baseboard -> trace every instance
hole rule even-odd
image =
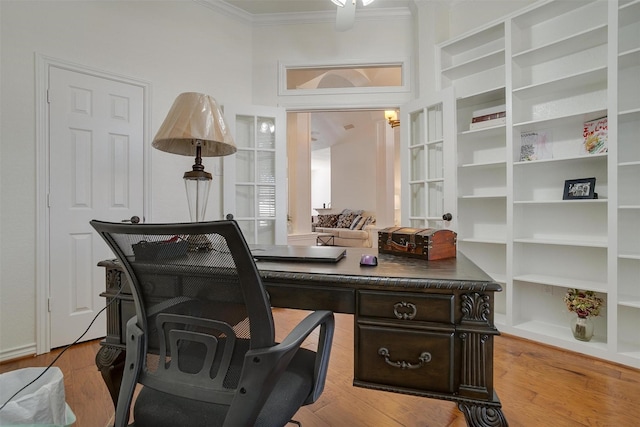
[[[13,361],[21,358],[32,357],[36,355],[36,344],[32,343],[21,347],[17,347],[8,350],[0,351],[0,363],[4,363],[6,362]]]

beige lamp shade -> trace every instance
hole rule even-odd
[[[237,149],[224,118],[214,98],[210,96],[193,92],[187,92],[179,95],[174,102],[164,121],[158,131],[152,143],[153,148],[170,153],[188,156],[196,156],[196,146],[200,144],[202,157],[215,157],[224,156],[235,153]]]

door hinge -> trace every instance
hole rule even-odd
[[[47,309],[50,314],[52,310],[51,309],[51,298],[48,298],[47,301]]]
[[[51,103],[50,96],[50,91],[48,88],[46,91],[46,101],[49,105]]]

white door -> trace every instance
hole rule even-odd
[[[286,115],[283,108],[254,106],[248,107],[224,106],[224,114],[237,146],[237,153],[224,157],[224,184],[223,213],[232,214],[239,225],[248,243],[271,244],[287,244],[286,222],[287,218],[287,190]]]
[[[49,70],[49,183],[50,302],[51,348],[67,345],[80,337],[96,314],[105,306],[105,299],[99,295],[105,288],[104,269],[97,267],[98,261],[113,257],[105,243],[93,230],[88,221],[94,219],[120,222],[134,216],[143,217],[143,129],[144,89],[139,86],[51,66]],[[106,323],[103,319],[95,322],[83,339],[87,340],[105,336]]]
[[[455,113],[453,91],[449,88],[428,97],[411,102],[401,108],[401,153],[402,223],[414,228],[456,229],[456,172],[455,149]]]

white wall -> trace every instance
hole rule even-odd
[[[366,138],[346,141],[332,146],[331,153],[331,180],[332,208],[334,212],[339,212],[345,209],[360,209],[371,212],[376,212],[376,176],[377,140]]]
[[[326,22],[255,27],[254,32],[253,57],[253,101],[258,104],[275,105],[282,101],[278,97],[278,68],[280,63],[301,65],[308,64],[326,64],[399,59],[412,56],[413,40],[411,18],[407,16],[396,19],[358,21],[349,31],[339,32],[335,30],[335,21],[331,20]],[[328,96],[327,102],[332,102],[338,97]]]
[[[330,207],[331,201],[331,147],[311,152],[311,208],[317,208]],[[319,213],[316,211],[311,212],[315,215]]]
[[[0,90],[2,94],[0,104],[0,235],[0,356],[32,347],[35,342],[36,186],[35,53],[148,82],[151,86],[151,134],[145,137],[150,142],[177,94],[186,91],[200,91],[214,96],[219,102],[251,103],[251,31],[245,24],[221,15],[210,9],[189,1],[15,1],[1,0],[0,5]],[[152,150],[152,220],[157,221],[189,220],[182,175],[193,163],[193,159]],[[221,215],[219,176],[209,199],[208,218]],[[206,169],[213,170],[213,161],[205,158]]]
[[[451,3],[449,21],[449,33],[443,34],[446,38],[437,42],[441,42],[447,39],[453,38],[482,26],[487,23],[495,21],[527,6],[537,2],[537,0],[464,0]]]
[[[341,33],[334,31],[334,22],[256,27],[253,31],[244,24],[190,1],[46,1],[0,0],[0,356],[16,349],[33,347],[35,340],[35,248],[36,200],[35,53],[149,82],[152,87],[149,143],[177,94],[184,91],[200,91],[213,95],[219,102],[278,105],[277,80],[278,62],[315,63],[412,57],[414,68],[421,67],[420,74],[431,75],[433,43],[441,41],[439,28],[447,27],[446,36],[456,35],[495,19],[531,2],[520,0],[454,1],[448,23],[432,13],[428,5],[423,7],[420,20],[431,15],[430,22],[412,26],[413,19],[358,22],[352,30]],[[181,175],[190,168],[193,160],[152,150],[152,220],[157,221],[189,220]],[[221,187],[219,181],[214,183],[209,201],[208,219],[222,214],[220,203]],[[420,83],[431,87],[433,78],[422,78]],[[204,159],[206,169],[213,170],[213,160]],[[419,80],[414,72],[413,85]],[[418,0],[419,4],[431,1]]]

